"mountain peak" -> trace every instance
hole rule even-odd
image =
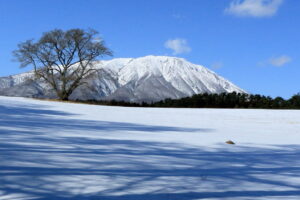
[[[233,92],[244,93],[244,91],[227,80],[208,69],[200,65],[193,64],[182,58],[166,56],[159,56],[149,55],[144,57],[134,58],[118,58],[102,61],[96,61],[95,64],[99,71],[97,76],[92,79],[87,80],[89,88],[93,89],[88,91],[86,87],[77,88],[70,97],[73,99],[86,99],[109,100],[114,99],[135,102],[147,101],[148,102],[161,100],[167,98],[180,98],[201,93],[212,93]],[[21,74],[16,76],[0,78],[0,94],[4,95],[17,96],[42,97],[55,97],[54,93],[41,81],[29,82],[22,78],[26,75]],[[26,87],[26,93],[23,92]],[[26,76],[29,76],[27,72]]]

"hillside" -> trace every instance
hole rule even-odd
[[[148,56],[139,58],[119,58],[106,61],[99,61],[94,64],[99,70],[96,76],[87,80],[88,84],[75,90],[71,97],[74,101],[76,99],[85,100],[89,99],[100,100],[121,100],[131,102],[153,102],[169,98],[176,99],[202,93],[211,93],[234,92],[243,93],[244,91],[232,83],[208,69],[202,66],[193,64],[181,58],[162,56]],[[55,98],[54,92],[44,83],[40,81],[35,81],[31,80],[32,72],[0,78],[0,95],[29,97],[46,98]]]

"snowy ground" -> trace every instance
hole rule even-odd
[[[40,101],[20,98],[0,97],[0,200],[13,199],[68,199],[127,200],[166,200],[225,199],[230,200],[243,199],[300,199],[300,111],[276,110],[237,110],[215,109],[179,109],[133,108],[99,106]],[[228,140],[235,141],[236,145],[224,144]]]

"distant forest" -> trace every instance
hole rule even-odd
[[[163,107],[186,108],[247,108],[270,109],[300,109],[300,93],[294,95],[289,99],[284,99],[280,97],[273,98],[268,96],[259,95],[243,94],[234,92],[232,93],[210,94],[207,93],[194,95],[190,97],[187,97],[179,99],[166,99],[158,102],[150,103],[143,102],[141,103],[133,103],[122,101],[114,101],[116,100],[108,101],[97,101],[93,100],[81,101],[79,100],[75,102],[78,102],[93,104],[106,105],[116,106],[139,107]]]

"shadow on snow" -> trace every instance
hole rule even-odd
[[[70,119],[56,118],[54,117],[72,116],[72,114],[64,112],[44,109],[44,107],[36,108],[38,106],[29,106],[21,108],[22,107],[12,107],[0,105],[0,128],[1,133],[6,132],[1,127],[8,126],[19,128],[23,128],[31,130],[40,129],[49,129],[56,130],[54,129],[77,130],[100,131],[135,131],[158,132],[169,132],[173,131],[188,132],[205,132],[212,131],[209,129],[202,129],[174,127],[162,126],[155,126],[139,124],[118,122],[99,121]]]
[[[229,149],[223,146],[213,149],[191,147],[180,144],[161,142],[149,142],[128,140],[95,138],[85,135],[84,131],[107,132],[130,131],[153,132],[207,132],[211,129],[196,129],[176,127],[155,126],[126,123],[65,119],[61,117],[72,115],[67,113],[28,106],[22,108],[18,107],[0,106],[0,199],[60,199],[145,200],[149,199],[154,200],[168,199],[177,200],[187,200],[207,198],[225,198],[248,197],[252,199],[268,196],[282,196],[286,198],[290,196],[300,196],[300,188],[298,184],[284,180],[284,177],[300,178],[300,163],[299,158],[300,146],[279,146],[277,150],[233,146]],[[58,130],[82,131],[82,135],[70,136],[50,135]],[[266,185],[271,189],[265,190],[259,190],[253,186]],[[272,178],[274,174],[278,178]]]

